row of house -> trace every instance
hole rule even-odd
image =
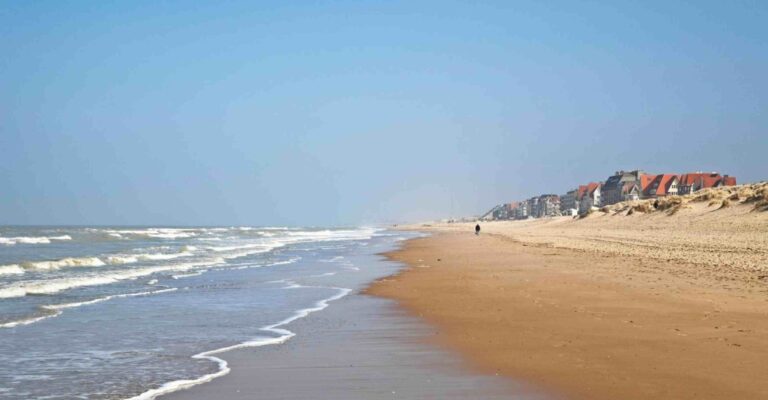
[[[550,216],[584,214],[597,207],[614,204],[619,202],[661,197],[663,196],[688,194],[706,188],[736,185],[736,178],[728,175],[721,175],[716,172],[706,173],[700,172],[681,174],[648,174],[641,170],[617,171],[603,182],[591,182],[568,191],[564,195],[544,194],[523,201],[507,203],[495,207],[481,218],[496,220],[538,218]]]

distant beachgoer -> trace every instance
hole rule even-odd
[[[477,224],[475,228],[475,234],[478,235],[479,235],[481,228],[479,224]]]

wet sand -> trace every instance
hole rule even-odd
[[[697,267],[673,262],[554,247],[550,244],[517,242],[508,236],[452,232],[413,240],[388,256],[412,267],[395,276],[380,280],[368,293],[395,299],[414,315],[421,316],[439,330],[433,341],[464,355],[478,371],[520,379],[562,391],[570,399],[768,399],[768,361],[768,300],[762,291],[723,288],[673,273],[681,266],[688,272]]]
[[[358,294],[349,296],[335,302],[327,309],[291,324],[290,329],[298,335],[283,345],[230,351],[219,356],[229,361],[232,373],[208,383],[161,397],[163,399],[207,400],[212,399],[350,399],[554,399],[515,381],[493,375],[469,372],[460,357],[442,350],[427,342],[427,338],[435,334],[434,329],[396,307],[392,301]]]

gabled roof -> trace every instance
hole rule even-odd
[[[586,190],[587,194],[591,197],[593,197],[596,190],[600,188],[601,184],[599,183],[589,183]]]
[[[603,185],[600,183],[591,182],[586,185],[580,185],[577,191],[576,196],[576,201],[581,201],[585,196],[593,196],[596,189],[601,187]]]
[[[644,174],[640,176],[640,190],[641,192],[645,192],[657,175],[651,174]]]
[[[587,185],[580,185],[577,191],[576,198],[577,200],[581,200],[586,192],[587,192]]]
[[[691,173],[680,175],[680,181],[681,185],[688,186],[698,185],[702,188],[714,187],[722,185],[725,186],[732,186],[736,185],[736,178],[728,175],[722,176],[718,173],[713,172],[711,173],[704,173],[699,172],[695,173]]]
[[[717,185],[723,179],[721,174],[712,172],[714,173],[693,173],[683,174],[680,178],[680,184],[687,186],[691,186],[695,184],[699,184],[703,187],[712,187]]]
[[[646,174],[641,176],[641,183],[642,185],[641,190],[644,195],[649,196],[663,196],[668,194],[669,189],[674,182],[679,180],[678,176],[674,174],[666,174],[650,175]]]
[[[640,185],[639,187],[637,183],[629,183],[631,184],[627,184],[622,187],[622,194],[626,194],[630,193],[634,190],[640,192]]]

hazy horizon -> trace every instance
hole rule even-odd
[[[658,173],[714,171],[735,176],[742,183],[768,179],[768,77],[768,2],[635,3],[443,2],[323,2],[310,5],[238,2],[222,4],[138,1],[125,4],[36,2],[3,2],[0,11],[1,52],[0,69],[0,224],[71,225],[233,225],[342,226],[477,215],[497,204],[545,193],[561,194],[585,182],[602,180],[617,170],[641,169]]]

